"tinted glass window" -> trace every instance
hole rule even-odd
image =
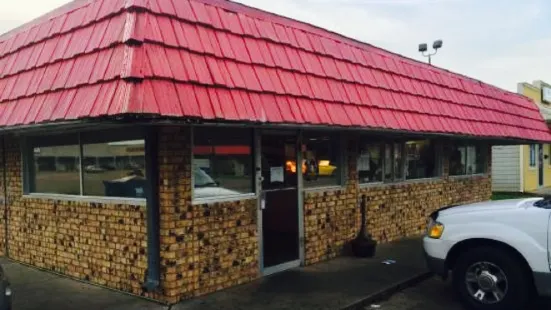
[[[428,140],[423,140],[419,141],[410,141],[405,143],[406,159],[405,163],[406,165],[406,179],[416,179],[433,177],[437,175],[436,166],[436,151],[433,143]]]
[[[357,164],[358,170],[358,174],[360,183],[382,182],[383,166],[383,156],[382,151],[383,149],[381,144],[365,144],[360,147]]]
[[[305,187],[319,187],[340,185],[340,176],[341,170],[339,153],[340,151],[338,137],[330,134],[319,133],[319,134],[312,133],[305,135],[303,142],[303,161],[304,169],[303,178]]]
[[[484,146],[464,145],[453,145],[451,151],[449,162],[449,175],[463,175],[480,174],[486,172],[486,154]]]
[[[139,198],[145,198],[146,190],[145,149],[145,140],[129,140],[125,141],[116,141],[88,144],[83,144],[83,184],[85,196],[105,196]]]
[[[253,181],[253,157],[252,130],[248,129],[234,128],[212,128],[200,127],[194,129],[193,164],[194,186],[194,198],[211,198],[232,196],[254,192]]]
[[[91,132],[69,135],[57,135],[29,138],[30,149],[27,150],[25,156],[28,180],[26,181],[29,192],[74,195],[131,198],[146,198],[147,190],[145,162],[145,141],[142,134],[135,131],[116,130],[118,131]]]
[[[45,193],[75,195],[80,195],[80,171],[79,148],[78,144],[68,144],[72,142],[67,141],[68,145],[62,145],[44,146],[40,144],[33,147],[32,151],[32,168],[34,168],[34,177],[31,181],[33,186],[32,186],[34,192]]]

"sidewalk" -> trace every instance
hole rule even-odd
[[[349,257],[341,257],[328,262],[285,272],[261,279],[254,282],[181,303],[172,307],[171,310],[214,310],[237,309],[241,310],[250,309],[329,309],[360,309],[375,294],[383,292],[387,289],[409,280],[423,278],[427,273],[422,253],[422,242],[418,239],[410,239],[377,247],[377,258],[369,259],[361,259]],[[381,264],[386,259],[396,260],[395,264],[389,265]]]
[[[50,273],[42,271],[22,265],[4,258],[0,258],[0,262],[10,280],[13,292],[13,308],[17,310],[29,310],[33,309],[50,310],[94,309],[117,310],[157,310],[168,309],[168,307],[152,302],[128,295],[66,278]]]

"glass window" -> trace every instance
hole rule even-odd
[[[529,147],[529,163],[530,167],[536,167],[536,163],[537,159],[536,154],[536,146],[535,144],[531,144]]]
[[[25,159],[28,179],[26,191],[33,193],[44,193],[74,195],[132,198],[145,198],[147,188],[145,162],[145,141],[142,134],[131,132],[122,132],[93,132],[81,134],[36,137],[28,139],[30,148],[27,150]]]
[[[437,175],[436,162],[436,152],[434,144],[429,140],[423,140],[421,141],[412,141],[406,142],[405,149],[406,147],[406,179],[417,179],[434,177]]]
[[[32,191],[42,193],[76,195],[80,195],[80,161],[78,139],[77,136],[61,140],[65,142],[51,143],[47,141],[33,145],[32,149],[30,169],[34,169],[32,180]]]
[[[384,159],[384,180],[387,181],[392,181],[393,179],[393,166],[391,163],[393,162],[392,157],[393,159],[392,153],[393,155],[393,149],[391,144],[386,144],[384,147],[385,154]]]
[[[305,136],[302,149],[304,170],[303,177],[305,187],[319,187],[340,185],[341,180],[340,176],[342,168],[340,164],[340,150],[338,137],[334,135],[319,133],[321,134],[310,134]]]
[[[382,182],[383,166],[383,146],[380,144],[366,144],[360,147],[357,163],[358,175],[360,183],[365,183]]]
[[[145,198],[146,184],[145,155],[145,140],[128,140],[124,141],[117,141],[83,144],[83,187],[85,196],[101,196],[122,197]]]
[[[481,174],[486,172],[486,156],[485,147],[476,145],[454,145],[451,150],[449,171],[450,175],[462,175]]]
[[[385,144],[384,149],[385,153],[384,166],[384,182],[393,182],[402,180],[404,175],[403,147],[403,143],[395,143],[391,144]]]
[[[394,161],[393,159],[394,167],[394,180],[399,180],[403,179],[403,171],[404,173],[403,164],[403,145],[399,143],[395,143],[394,146]]]
[[[252,133],[251,129],[229,128],[212,128],[200,127],[194,129],[193,164],[193,176],[194,184],[193,199],[224,197],[253,193],[254,189]]]

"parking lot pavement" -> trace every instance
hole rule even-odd
[[[451,310],[464,310],[457,300],[453,291],[449,280],[445,282],[437,278],[431,278],[423,283],[396,294],[388,300],[375,305],[366,307],[366,310],[380,309],[381,310],[440,310],[444,309]],[[540,309],[551,309],[551,300],[537,299],[529,309],[537,310]]]

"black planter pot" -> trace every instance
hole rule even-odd
[[[365,258],[374,257],[376,250],[377,242],[371,239],[365,238],[357,238],[352,241],[352,251],[354,255],[358,257]]]
[[[362,219],[360,231],[355,239],[351,243],[352,252],[355,256],[363,258],[373,257],[375,255],[376,251],[377,242],[371,238],[371,236],[367,234],[366,229],[366,196],[363,194],[360,206],[361,210],[361,217]]]

